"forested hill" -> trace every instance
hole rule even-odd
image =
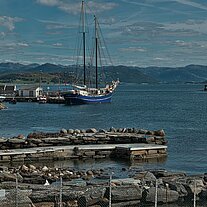
[[[111,78],[115,79],[119,78],[121,82],[132,83],[158,83],[162,82],[167,83],[174,83],[197,82],[207,82],[207,66],[197,65],[189,65],[184,67],[148,67],[144,68],[140,67],[124,66],[113,66],[104,67],[105,74],[108,80]],[[0,63],[0,82],[12,82],[10,83],[19,82],[35,82],[39,81],[40,74],[45,82],[50,83],[50,82],[57,83],[61,79],[65,82],[71,82],[75,75],[76,70],[74,66],[69,66],[57,65],[48,63],[42,64],[33,64],[25,65],[18,63]]]

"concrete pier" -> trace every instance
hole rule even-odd
[[[115,157],[133,160],[134,159],[147,159],[159,157],[167,156],[167,151],[166,153],[167,146],[162,145],[148,144],[107,144],[103,145],[78,145],[62,146],[42,147],[32,148],[20,149],[0,150],[0,162],[8,162],[23,161],[32,160],[36,161],[41,160],[57,160],[78,159],[103,159],[109,157]]]

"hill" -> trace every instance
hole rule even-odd
[[[132,83],[174,83],[197,82],[207,82],[207,66],[197,65],[190,65],[183,67],[147,67],[145,68],[119,65],[121,66],[110,66],[104,67],[105,74],[106,76],[106,80],[111,80],[110,77],[114,79],[120,78],[121,82]],[[41,64],[33,64],[25,65],[18,63],[0,63],[0,82],[38,82],[41,76],[44,82],[50,83],[51,82],[56,83],[62,80],[62,82],[67,82],[71,83],[74,79],[76,70],[74,66],[69,66],[57,65],[49,63]]]

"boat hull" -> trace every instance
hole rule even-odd
[[[108,93],[110,94],[95,96],[86,96],[78,94],[64,94],[64,97],[66,104],[71,105],[89,104],[104,103],[109,103],[111,102],[112,94],[113,93]]]

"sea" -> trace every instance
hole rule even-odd
[[[108,104],[82,105],[69,106],[61,104],[18,103],[15,105],[6,103],[8,109],[0,111],[0,137],[12,137],[21,134],[26,136],[31,132],[43,131],[56,132],[62,128],[69,129],[88,129],[86,128],[109,129],[110,127],[121,128],[132,127],[140,129],[156,130],[160,129],[164,129],[168,142],[168,157],[163,160],[154,160],[146,162],[136,162],[130,163],[126,161],[116,160],[80,161],[67,161],[55,163],[59,167],[68,166],[80,169],[91,168],[107,168],[120,173],[124,173],[124,168],[134,168],[142,170],[149,169],[164,169],[174,171],[185,172],[188,174],[201,174],[207,172],[207,92],[203,92],[203,85],[195,84],[127,84],[121,83],[113,96],[112,103]]]

